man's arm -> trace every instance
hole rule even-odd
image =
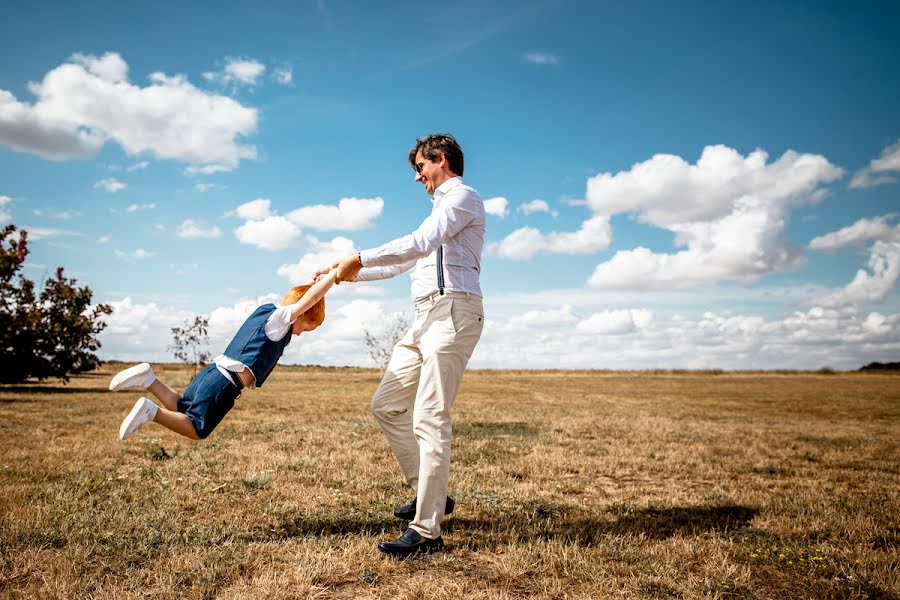
[[[413,262],[432,253],[438,246],[454,236],[474,219],[477,213],[474,203],[482,200],[469,189],[448,193],[441,202],[441,209],[429,216],[413,233],[391,241],[377,248],[349,256],[335,263],[337,274],[337,282],[354,280],[365,262],[366,267],[383,267]]]
[[[298,317],[308,310],[324,297],[326,293],[332,286],[335,282],[336,271],[332,270],[326,274],[318,278],[315,282],[299,301],[290,305],[291,315],[291,322],[295,321]]]

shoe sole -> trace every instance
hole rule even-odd
[[[137,429],[129,431],[134,422],[140,414],[145,405],[143,402],[138,401],[129,414],[123,421],[120,427],[119,435],[119,439],[124,441],[126,439],[134,435]]]
[[[148,363],[142,363],[119,372],[114,376],[109,385],[110,391],[118,391],[126,389],[146,389],[146,387],[137,383],[131,383],[131,380],[140,377],[142,380],[152,369]]]
[[[384,549],[379,545],[378,550],[382,553],[393,558],[400,559],[400,560],[421,555],[430,554],[443,551],[446,549],[443,543],[439,545],[431,545],[425,546],[421,544],[414,549],[409,551],[398,552],[390,550]]]

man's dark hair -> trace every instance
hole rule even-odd
[[[462,176],[464,168],[464,158],[463,153],[456,139],[451,134],[428,134],[417,139],[416,144],[409,153],[409,164],[415,168],[415,159],[418,152],[421,151],[423,157],[431,161],[439,159],[439,153],[443,153],[448,161],[450,170],[457,175]]]

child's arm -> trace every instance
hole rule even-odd
[[[291,322],[295,321],[298,317],[308,310],[324,297],[325,293],[333,286],[336,273],[333,269],[326,274],[320,277],[310,288],[298,302],[290,305],[291,313]]]

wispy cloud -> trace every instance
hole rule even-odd
[[[522,57],[526,62],[537,65],[542,65],[559,66],[559,59],[555,54],[543,52],[528,52]]]
[[[126,262],[134,262],[148,259],[154,256],[155,252],[150,252],[141,248],[139,248],[130,253],[125,252],[118,249],[114,250],[114,254],[117,258]]]
[[[148,203],[146,204],[131,204],[126,208],[126,212],[131,213],[144,210],[151,210],[156,207],[155,203]]]
[[[866,188],[891,183],[896,183],[900,174],[900,139],[892,145],[885,148],[879,158],[871,160],[868,166],[858,171],[854,176],[849,184],[849,188]]]
[[[127,184],[120,181],[115,178],[108,178],[96,182],[93,187],[95,189],[102,189],[110,193],[115,193],[127,188]]]

